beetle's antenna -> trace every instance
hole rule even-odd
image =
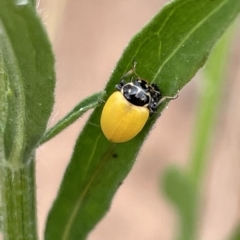
[[[141,79],[139,75],[137,74],[136,69],[137,62],[135,60],[133,63],[133,66],[132,70],[134,74],[135,75],[136,75],[138,79]]]
[[[138,79],[142,79],[140,77],[136,72],[136,68],[137,62],[135,61],[134,60],[133,65],[132,69],[131,69],[121,77],[121,80],[124,78],[129,76],[133,74],[137,76]]]

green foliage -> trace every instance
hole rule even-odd
[[[5,92],[6,102],[5,109],[7,117],[7,121],[6,128],[4,132],[4,140],[5,156],[8,161],[12,162],[16,161],[19,162],[27,161],[33,151],[36,147],[41,137],[45,131],[48,119],[52,110],[53,102],[53,93],[55,78],[53,67],[54,61],[49,42],[43,29],[40,21],[31,2],[23,1],[16,1],[0,0],[0,27],[1,31],[0,36],[0,52],[3,60],[1,72],[4,79],[4,84],[0,86],[3,87]]]
[[[163,188],[167,196],[175,207],[179,218],[179,230],[176,237],[177,240],[189,240],[196,239],[197,233],[197,222],[199,215],[200,207],[199,202],[201,187],[201,182],[204,172],[206,163],[208,160],[208,154],[211,147],[211,140],[214,130],[214,126],[216,122],[216,115],[223,86],[227,64],[227,56],[229,52],[230,40],[232,36],[232,32],[228,31],[220,40],[208,59],[204,70],[205,76],[202,80],[203,87],[201,96],[199,101],[199,105],[196,111],[197,113],[195,131],[193,144],[189,167],[188,171],[183,171],[176,167],[171,167],[165,171],[163,182]]]
[[[37,16],[33,0],[29,1],[15,0],[1,0],[0,3],[0,170],[1,222],[4,239],[37,239],[36,229],[35,176],[35,167],[34,157],[36,148],[40,140],[46,129],[47,122],[53,108],[55,78],[54,67],[54,60],[51,47],[39,17]]]
[[[179,216],[180,227],[180,231],[179,236],[175,239],[180,240],[189,240],[196,239],[195,231],[197,218],[197,214],[198,214],[196,210],[197,206],[197,190],[189,177],[186,173],[179,169],[175,167],[170,167],[165,173],[163,179],[163,187],[168,197],[171,202],[175,207]]]
[[[42,144],[49,140],[55,136],[64,129],[65,129],[74,122],[80,117],[87,111],[90,109],[97,107],[100,103],[102,103],[103,96],[105,95],[105,91],[97,93],[96,93],[90,96],[83,100],[73,108],[74,109],[70,112],[61,120],[53,127],[46,132],[40,142]]]
[[[137,61],[137,72],[139,76],[157,84],[164,95],[173,96],[185,85],[204,64],[213,46],[240,11],[240,2],[236,0],[224,0],[214,1],[204,0],[200,1],[178,0],[166,5],[132,40],[122,56],[106,87],[107,97],[111,94],[122,75],[131,69],[133,60]],[[45,233],[45,239],[85,239],[89,232],[108,210],[114,194],[130,170],[141,146],[148,133],[165,105],[164,103],[155,117],[150,118],[143,130],[137,137],[127,143],[115,144],[108,142],[102,134],[99,123],[102,107],[97,108],[90,117],[85,127],[77,140],[73,155],[65,173],[58,195],[48,217]],[[177,171],[176,179],[170,177],[168,183],[179,181],[179,183],[195,202],[195,196],[191,186],[183,175]],[[182,216],[187,220],[191,213]]]
[[[190,173],[193,180],[196,184],[201,180],[205,167],[205,163],[207,160],[208,153],[211,148],[211,141],[214,130],[218,109],[219,111],[219,103],[221,99],[222,95],[223,85],[226,76],[226,72],[228,64],[228,57],[232,35],[232,28],[225,33],[218,43],[211,54],[206,64],[204,71],[204,75],[202,81],[202,89],[197,111],[196,122],[193,145],[191,154],[190,159]]]
[[[47,122],[53,106],[53,94],[55,82],[54,65],[54,60],[48,39],[35,10],[35,0],[0,0],[0,192],[1,198],[0,215],[3,234],[5,239],[37,239],[36,233],[35,196],[35,180],[34,155],[37,145],[48,140],[64,129],[89,109],[98,106],[106,90],[106,99],[112,94],[114,87],[124,73],[131,69],[133,60],[137,61],[137,71],[140,76],[152,83],[158,84],[164,96],[174,96],[194,75],[204,64],[213,46],[236,17],[240,10],[240,0],[201,1],[185,0],[176,0],[165,6],[132,40],[123,54],[104,91],[93,95],[80,102],[69,114],[54,127],[45,133]],[[162,104],[157,115],[151,117],[141,133],[134,139],[126,143],[114,144],[107,141],[101,131],[99,124],[102,106],[96,108],[79,137],[59,191],[58,196],[48,217],[45,234],[46,240],[61,239],[85,239],[89,232],[108,210],[113,196],[130,170],[145,138],[167,103]],[[171,168],[166,172],[163,183],[166,193],[178,210],[181,221],[181,231],[178,238],[186,240],[195,237],[198,200],[198,183],[201,179],[204,163],[204,156],[200,159],[193,156],[192,168],[187,173],[176,168]],[[194,153],[205,151],[206,144],[203,140],[209,133],[201,130],[201,140]],[[204,123],[209,125],[200,125],[200,129],[211,129],[213,120],[208,118]],[[215,107],[216,99],[212,100],[213,105],[203,104],[208,106],[207,113],[212,112]],[[219,97],[220,89],[216,87],[220,82],[213,82],[212,88],[217,90],[215,97]],[[210,73],[212,79],[220,78],[218,74]],[[218,55],[211,62],[216,62]],[[221,68],[223,64],[215,68]]]
[[[240,225],[237,225],[232,235],[229,240],[240,240]]]

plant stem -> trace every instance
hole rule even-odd
[[[35,165],[34,158],[32,158],[31,161],[23,165],[17,167],[5,162],[0,165],[0,178],[1,182],[0,186],[1,194],[1,203],[3,231],[4,240],[37,240],[36,208],[35,191]]]

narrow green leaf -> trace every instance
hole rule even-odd
[[[12,162],[26,161],[44,133],[48,119],[52,109],[53,103],[53,96],[55,77],[54,70],[54,60],[49,42],[40,20],[31,2],[25,1],[0,0],[0,43],[1,53],[3,57],[5,70],[6,71],[5,86],[7,86],[8,118],[5,132],[4,141],[5,155],[7,160]]]
[[[240,0],[222,0],[214,1],[204,0],[200,1],[178,0],[170,3],[149,22],[132,40],[122,56],[106,87],[108,97],[114,90],[114,86],[118,83],[121,76],[131,68],[133,60],[137,61],[137,72],[139,76],[159,85],[163,96],[173,96],[192,78],[199,68],[203,66],[213,46],[240,11]],[[138,136],[129,142],[120,144],[114,144],[107,141],[101,131],[99,122],[102,108],[97,108],[90,117],[77,141],[72,158],[65,173],[63,182],[57,197],[48,217],[45,233],[46,240],[55,239],[85,239],[89,232],[108,210],[114,194],[130,170],[141,146],[148,133],[165,105],[164,103],[159,110],[159,114],[151,118]]]
[[[180,227],[179,235],[174,239],[183,240],[189,240],[196,239],[195,233],[196,235],[197,212],[198,214],[197,207],[197,190],[194,185],[190,178],[188,178],[188,174],[179,170],[177,167],[171,167],[164,173],[163,182],[163,187],[169,199],[176,208],[179,218]]]
[[[40,144],[42,144],[49,140],[65,129],[69,126],[85,113],[87,111],[98,106],[102,101],[104,94],[105,96],[105,91],[97,93],[96,93],[87,98],[83,100],[74,107],[72,111],[71,111],[62,119],[54,126],[51,128],[46,132],[41,140]]]
[[[201,180],[205,167],[205,165],[208,159],[208,154],[211,147],[211,142],[214,130],[214,126],[216,125],[216,119],[222,94],[223,89],[227,70],[228,62],[229,58],[228,57],[230,49],[230,45],[232,36],[233,28],[230,28],[224,35],[220,40],[212,52],[207,62],[204,70],[204,74],[201,85],[202,85],[201,94],[198,105],[196,113],[197,113],[196,120],[195,135],[194,133],[193,146],[190,158],[190,174],[195,183],[198,184]]]

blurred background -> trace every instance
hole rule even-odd
[[[53,46],[56,57],[56,68],[57,78],[55,107],[49,123],[51,127],[66,114],[81,100],[91,94],[102,90],[108,80],[115,65],[132,36],[142,28],[159,10],[168,1],[158,0],[118,0],[114,1],[104,0],[100,1],[86,0],[40,0],[38,10],[42,18]],[[89,235],[89,240],[173,240],[176,233],[178,220],[175,210],[165,197],[159,186],[159,180],[163,171],[171,164],[187,167],[189,159],[194,127],[196,120],[196,107],[199,94],[203,89],[201,85],[201,70],[194,79],[180,91],[178,99],[170,103],[150,134],[141,151],[133,168],[114,198],[110,211]],[[199,240],[226,240],[240,219],[240,164],[239,158],[240,148],[240,100],[239,96],[240,82],[240,48],[239,44],[240,35],[235,34],[230,54],[228,71],[216,126],[216,132],[214,136],[208,164],[205,173],[202,192],[202,207],[199,222]],[[40,240],[44,239],[43,234],[47,214],[55,197],[65,169],[70,158],[75,141],[89,115],[87,114],[66,130],[56,137],[39,148],[37,154],[37,191]]]

